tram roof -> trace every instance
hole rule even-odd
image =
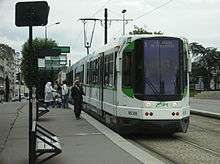
[[[72,69],[74,65],[78,65],[80,63],[84,62],[85,60],[88,61],[90,60],[98,57],[97,54],[104,52],[110,51],[121,45],[125,44],[127,40],[127,39],[131,39],[131,41],[135,40],[139,38],[143,38],[160,37],[168,37],[179,38],[183,40],[187,40],[186,38],[177,36],[163,35],[147,34],[137,34],[135,35],[129,35],[121,36],[117,38],[113,38],[110,42],[105,45],[102,46],[96,50],[86,56],[82,58],[78,61],[73,64],[68,70],[68,71]]]

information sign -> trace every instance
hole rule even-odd
[[[61,53],[70,53],[70,47],[68,46],[57,46],[59,47],[54,47],[51,49],[57,49],[61,51]]]
[[[33,1],[31,2],[20,2],[16,3],[16,9],[15,14],[16,12],[15,24],[20,27],[23,26],[42,26],[46,25],[48,21],[49,7],[47,2],[45,1]]]

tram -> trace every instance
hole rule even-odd
[[[190,114],[189,99],[189,73],[191,70],[191,59],[189,51],[187,39],[179,37],[146,35],[132,35],[130,36],[125,36],[115,39],[110,43],[105,45],[93,53],[83,58],[71,66],[66,74],[71,73],[73,78],[79,77],[83,84],[85,93],[84,100],[84,110],[110,127],[120,133],[130,133],[134,132],[153,133],[167,133],[186,132],[188,127]]]

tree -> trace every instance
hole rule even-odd
[[[57,43],[53,40],[47,40],[40,38],[35,38],[32,43],[33,50],[32,52],[32,56],[29,56],[29,48],[28,41],[23,44],[22,49],[22,56],[23,56],[21,65],[22,75],[24,79],[25,83],[28,87],[33,86],[37,86],[38,76],[39,75],[37,71],[38,63],[38,54],[39,50],[45,48],[49,48],[56,47],[57,45]]]
[[[192,78],[191,78],[193,82],[197,82],[197,77],[203,77],[205,90],[206,89],[210,89],[210,85],[209,85],[212,78],[212,76],[211,72],[213,69],[213,67],[218,66],[220,65],[220,52],[218,52],[216,48],[210,47],[205,48],[205,47],[198,43],[194,42],[192,43],[190,43],[190,48],[193,56],[192,71]]]
[[[145,28],[136,26],[135,24],[134,26],[134,30],[128,33],[131,35],[142,34],[152,34],[159,35],[163,35],[163,32],[160,31],[156,32],[151,32],[146,30]]]

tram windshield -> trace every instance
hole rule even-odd
[[[135,42],[134,63],[135,67],[134,72],[135,77],[134,78],[134,96],[139,99],[144,100],[159,100],[157,101],[179,100],[182,98],[181,93],[183,92],[184,86],[182,85],[186,85],[184,72],[183,67],[183,53],[182,49],[183,45],[181,40],[176,38],[165,38],[159,37],[161,38],[151,38],[138,40]]]

